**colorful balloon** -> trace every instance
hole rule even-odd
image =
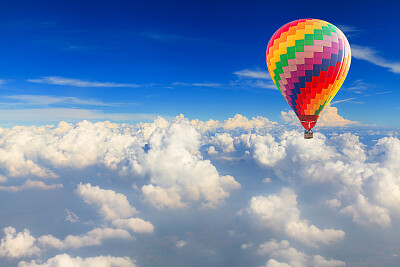
[[[342,31],[335,26],[325,21],[316,19],[300,19],[289,23],[280,28],[272,37],[268,44],[266,52],[266,60],[269,72],[275,84],[285,99],[296,114],[306,131],[311,131],[324,109],[330,102],[336,94],[342,85],[350,67],[351,57],[351,52],[349,43]]]

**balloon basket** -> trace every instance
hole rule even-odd
[[[310,128],[310,130],[305,130],[304,135],[304,139],[312,139],[313,137],[313,132]]]

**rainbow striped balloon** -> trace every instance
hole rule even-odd
[[[297,116],[305,129],[309,130],[314,127],[323,110],[336,94],[342,85],[350,67],[351,57],[351,53],[350,46],[343,32],[335,26],[325,21],[316,19],[301,19],[289,23],[280,28],[272,37],[269,42],[266,53],[266,59],[269,72],[275,84]]]

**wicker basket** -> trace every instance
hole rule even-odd
[[[304,139],[312,139],[313,137],[313,133],[311,132],[307,132],[307,130],[304,134]]]

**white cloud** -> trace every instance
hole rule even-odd
[[[187,241],[182,240],[178,240],[175,244],[176,247],[181,248],[187,246]]]
[[[352,125],[358,124],[360,123],[356,121],[352,121],[344,118],[338,114],[338,108],[334,107],[329,104],[328,104],[324,110],[319,118],[317,123],[316,126],[325,127],[336,127]],[[281,118],[284,122],[289,123],[293,125],[300,125],[300,122],[293,110],[291,110],[287,112],[281,110]],[[338,101],[334,103],[338,103],[341,101]]]
[[[129,230],[136,233],[152,233],[154,230],[154,226],[149,222],[139,218],[128,218],[137,213],[135,207],[131,206],[125,195],[120,193],[116,193],[115,191],[102,189],[97,186],[93,186],[89,183],[84,185],[80,183],[77,188],[76,191],[87,204],[98,206],[99,212],[106,220],[110,220],[113,225],[121,229]]]
[[[276,261],[275,259],[271,259],[266,263],[265,267],[293,267],[289,265],[289,264]]]
[[[75,223],[79,222],[79,217],[73,212],[67,209],[64,211],[66,212],[66,216],[65,220],[72,223]]]
[[[391,72],[395,73],[400,74],[400,62],[399,62],[388,60],[379,55],[379,52],[372,48],[358,45],[351,45],[352,56],[357,59],[364,60],[381,67],[388,68]]]
[[[86,204],[97,206],[101,215],[107,220],[112,220],[122,218],[126,218],[131,216],[137,212],[135,207],[130,206],[129,202],[126,197],[126,196],[120,193],[116,193],[115,191],[102,189],[97,186],[93,186],[89,183],[85,184],[80,183],[76,189],[76,193],[83,199]]]
[[[223,203],[225,199],[229,197],[230,191],[240,188],[240,184],[236,182],[232,176],[219,174],[217,170],[209,160],[204,160],[201,155],[200,148],[202,144],[201,135],[187,119],[180,116],[170,123],[160,117],[152,123],[140,123],[136,125],[118,124],[107,122],[92,123],[84,121],[74,125],[63,122],[56,127],[52,126],[32,127],[15,127],[11,129],[5,129],[0,133],[5,144],[0,148],[0,167],[8,171],[10,177],[33,175],[44,178],[49,177],[57,177],[53,170],[57,168],[83,168],[93,165],[98,164],[117,171],[122,175],[130,175],[136,178],[145,176],[150,177],[150,183],[141,189],[145,195],[154,194],[159,197],[148,201],[159,208],[164,207],[175,208],[184,206],[184,204],[172,205],[159,205],[154,201],[164,201],[162,195],[168,199],[179,197],[181,203],[200,202],[203,207],[215,207]],[[235,124],[249,123],[257,125],[266,121],[260,119],[249,121],[243,117],[236,117],[240,120],[228,121],[224,122],[224,126],[231,127]],[[228,145],[225,149],[233,149]]]
[[[277,162],[281,160],[286,156],[286,152],[285,147],[275,141],[275,138],[269,134],[261,136],[252,135],[250,138],[250,142],[252,146],[253,153],[253,157],[261,164],[267,166],[274,166]]]
[[[345,266],[344,262],[337,260],[328,260],[323,257],[319,255],[315,255],[311,257],[305,253],[297,250],[289,245],[291,244],[287,240],[283,240],[279,242],[273,239],[258,246],[257,253],[261,255],[267,254],[271,257],[276,258],[285,262],[281,262],[274,259],[270,259],[265,266],[268,267],[281,267],[279,266],[302,267],[312,266],[319,267],[328,267]]]
[[[286,240],[280,241],[282,242],[278,242],[273,239],[260,245],[257,250],[257,253],[261,255],[268,254],[273,257],[281,260],[288,261],[291,267],[296,267],[307,266],[307,262],[309,261],[309,256],[302,252],[298,251],[292,247],[290,247],[290,243]]]
[[[338,109],[328,104],[322,113],[319,119],[318,120],[317,125],[323,127],[323,126],[328,127],[334,127],[351,125],[358,124],[358,122],[356,121],[352,121],[344,118],[338,114]]]
[[[136,267],[135,261],[134,261],[127,257],[123,257],[101,256],[84,258],[78,257],[72,257],[66,254],[61,254],[49,259],[45,263],[41,263],[34,260],[30,262],[21,261],[18,265],[18,267],[71,267],[69,266],[78,267]]]
[[[110,239],[130,239],[132,236],[125,230],[120,229],[104,228],[96,228],[83,235],[76,236],[72,235],[67,235],[63,241],[51,235],[46,235],[40,236],[37,240],[40,245],[46,247],[53,247],[58,249],[77,248],[91,246],[97,246],[102,244],[103,240]]]
[[[0,191],[18,192],[22,190],[32,189],[49,190],[60,188],[64,188],[62,184],[54,184],[48,185],[41,181],[27,179],[22,185],[18,186],[0,186]]]
[[[261,129],[272,128],[278,125],[276,122],[271,121],[266,118],[260,116],[254,117],[250,120],[246,117],[237,113],[233,118],[230,118],[222,122],[210,119],[210,120],[205,122],[197,120],[197,119],[190,121],[190,124],[194,126],[199,132],[203,134],[207,132],[211,132],[219,130],[228,131],[252,130],[257,131]]]
[[[228,153],[233,152],[235,151],[234,144],[234,140],[229,133],[216,133],[215,136],[212,137],[210,141],[210,143],[214,144],[214,146],[221,148],[223,153]]]
[[[252,247],[253,245],[253,244],[251,241],[250,243],[244,244],[241,245],[241,249],[244,250],[246,250]]]
[[[327,244],[338,241],[343,239],[345,234],[342,230],[326,229],[322,230],[313,225],[310,225],[308,221],[300,218],[300,211],[297,207],[297,196],[292,189],[287,188],[283,188],[279,195],[270,195],[266,197],[262,196],[257,196],[252,198],[247,209],[247,212],[254,217],[261,227],[269,228],[274,230],[283,232],[288,236],[309,246],[317,247],[317,243],[322,243]]]
[[[216,151],[214,146],[210,146],[207,150],[207,153],[210,155],[214,155],[218,154],[218,151]]]
[[[149,222],[139,218],[130,218],[128,219],[117,219],[112,221],[112,224],[119,228],[132,231],[132,232],[139,233],[153,233],[154,229],[154,226]]]
[[[5,236],[1,239],[0,246],[0,257],[17,258],[25,257],[35,255],[40,255],[40,249],[34,244],[36,239],[30,235],[29,229],[24,229],[23,232],[19,232],[17,233],[15,228],[10,226],[3,229]]]
[[[177,190],[173,188],[169,188],[165,189],[158,186],[153,186],[151,183],[150,185],[146,185],[142,187],[142,192],[147,202],[154,206],[156,208],[160,210],[167,208],[171,209],[175,209],[184,208],[188,206],[186,203],[181,203],[181,197],[177,191]]]
[[[353,219],[353,221],[359,224],[368,225],[373,224],[377,224],[383,227],[387,227],[391,225],[391,221],[389,213],[387,209],[374,205],[372,205],[369,203],[367,198],[360,194],[357,199],[356,203],[355,203],[344,208],[340,211],[341,213],[351,215]]]
[[[35,79],[28,79],[27,81],[34,83],[46,84],[59,85],[66,85],[80,87],[132,87],[137,88],[135,87],[140,87],[140,85],[127,83],[104,82],[90,81],[80,80],[78,79],[68,78],[57,76],[46,76],[41,78]]]
[[[326,199],[325,204],[328,206],[333,209],[338,208],[342,205],[341,204],[340,200],[336,199],[330,199],[332,200],[327,200]]]
[[[233,179],[232,175],[220,176],[217,170],[209,160],[204,160],[201,155],[199,150],[201,144],[200,139],[201,135],[189,122],[181,117],[177,117],[178,123],[166,124],[166,127],[158,128],[154,130],[149,139],[150,150],[144,156],[143,167],[150,176],[150,184],[142,187],[142,191],[147,201],[159,209],[166,208],[182,208],[186,206],[188,201],[202,201],[202,207],[215,207],[223,203],[225,198],[229,197],[229,191],[240,188],[240,184]]]
[[[290,111],[281,111],[281,115],[280,116],[282,120],[286,123],[288,123],[292,125],[299,125],[299,123],[300,123],[298,118],[293,110],[288,110]]]
[[[328,260],[323,257],[319,255],[314,255],[313,258],[313,265],[316,267],[331,267],[344,266],[346,265],[345,262],[338,260],[336,260],[332,259]]]

